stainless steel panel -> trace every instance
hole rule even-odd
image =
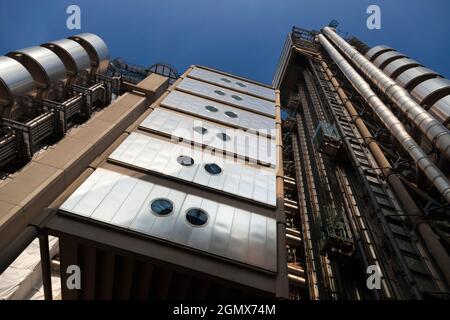
[[[248,111],[256,112],[273,117],[275,116],[275,103],[248,95],[213,85],[189,78],[184,78],[176,88],[186,91],[202,96],[202,97],[215,99],[222,102],[228,103]]]
[[[276,220],[267,217],[179,191],[170,189],[153,183],[108,170],[99,167],[61,206],[60,210],[64,213],[79,215],[97,221],[171,242],[270,271],[276,272]],[[154,199],[165,198],[172,202],[174,208],[171,214],[164,216],[158,216],[151,211],[150,206]],[[186,211],[192,208],[202,208],[208,215],[208,222],[202,226],[192,226],[186,219]]]
[[[373,57],[378,54],[380,54],[387,51],[391,51],[395,50],[385,45],[379,45],[374,47],[373,47],[367,52],[365,56],[369,59],[372,60],[372,56]]]
[[[435,79],[430,79],[420,83],[411,91],[411,95],[415,98],[418,103],[421,104],[429,97],[434,94],[444,89],[450,89],[450,80],[442,78],[433,78]]]
[[[434,71],[424,67],[416,67],[409,69],[400,74],[395,80],[399,85],[405,88],[406,87],[414,80],[419,77],[421,77],[425,75],[434,75],[438,76],[438,74]]]
[[[406,68],[410,68],[421,65],[418,62],[408,58],[400,58],[400,59],[393,61],[387,65],[385,69],[384,70],[385,73],[395,79],[395,75],[400,72],[397,71]]]
[[[244,92],[273,101],[275,101],[275,90],[267,87],[233,77],[201,68],[195,67],[189,74],[188,76],[199,80],[203,80],[215,84],[231,89],[235,89]]]
[[[431,114],[442,123],[444,124],[448,124],[450,119],[450,95],[447,95],[439,100],[435,103],[433,105],[429,110],[430,114]]]
[[[91,65],[89,56],[87,52],[80,44],[73,40],[67,39],[62,39],[41,45],[55,52],[55,54],[58,54],[58,50],[54,49],[56,47],[66,53],[65,57],[60,57],[63,61],[66,56],[70,58],[70,64],[73,64],[74,70],[67,70],[71,72],[77,72],[90,69]],[[67,64],[65,68],[67,69]]]
[[[232,128],[222,125],[190,116],[163,108],[156,108],[140,125],[141,128],[163,133],[174,138],[179,138],[186,142],[193,142],[200,145],[207,146],[212,149],[222,150],[230,154],[235,154],[243,158],[248,158],[254,162],[258,161],[264,164],[269,164],[274,166],[276,163],[276,152],[274,139],[272,139],[241,130]],[[194,128],[203,128],[207,130],[205,134],[197,133]],[[229,140],[224,141],[219,137],[223,133],[229,136]]]
[[[91,54],[90,59],[91,57],[91,62],[94,66],[98,66],[97,73],[103,73],[107,70],[109,63],[109,59],[110,57],[108,48],[103,40],[98,36],[94,34],[90,33],[85,33],[74,36],[68,38],[74,40],[79,43]]]
[[[161,103],[161,105],[186,113],[227,124],[234,126],[240,127],[246,130],[266,135],[275,136],[275,120],[272,118],[257,114],[234,107],[203,98],[192,95],[179,91],[172,91]],[[211,111],[206,108],[207,106],[211,106],[217,109],[217,111]],[[235,118],[234,116],[228,112],[233,112],[236,116]]]
[[[8,100],[10,104],[15,97],[21,96],[31,92],[35,90],[36,88],[34,81],[31,75],[25,67],[21,64],[15,60],[9,57],[1,56],[0,59],[0,99]],[[3,88],[1,86],[3,83]]]
[[[214,155],[192,146],[157,137],[152,137],[134,132],[109,156],[110,160],[141,169],[151,171],[212,189],[272,206],[276,206],[275,187],[275,169],[247,164],[243,161],[238,160],[231,157],[225,157],[221,154]],[[204,165],[209,163],[215,163],[221,167],[222,171],[219,175],[212,175],[205,170]],[[182,155],[191,157],[195,162],[190,166],[183,166],[177,162],[177,158]],[[117,189],[122,191],[121,186],[128,182],[118,183]]]
[[[390,51],[386,52],[377,57],[373,62],[373,63],[381,69],[385,69],[384,68],[388,62],[389,61],[396,58],[406,57],[405,55],[396,51]]]
[[[18,56],[23,55],[27,57],[36,63],[43,72],[47,80],[47,83],[65,79],[66,75],[66,70],[64,65],[60,58],[54,53],[50,50],[43,47],[37,46],[23,49],[8,53],[8,56],[14,58]]]

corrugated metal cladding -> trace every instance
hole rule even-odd
[[[246,158],[254,162],[258,161],[264,164],[276,165],[276,152],[275,141],[266,137],[257,135],[238,129],[232,128],[205,120],[197,118],[170,110],[163,108],[156,108],[140,125],[141,128],[163,133],[172,137],[182,138],[185,142],[192,142],[218,150],[222,150],[230,154],[235,154],[241,157]]]
[[[245,129],[246,130],[259,133],[264,135],[275,136],[275,120],[272,118],[257,114],[234,107],[196,96],[191,95],[180,91],[172,91],[161,103],[161,105],[179,111],[191,114],[191,115],[198,116]]]
[[[233,77],[229,75],[226,75],[203,69],[203,68],[196,67],[189,72],[188,76],[190,77],[209,82],[231,89],[235,89],[241,91],[246,92],[253,95],[274,101],[275,101],[275,90],[261,85],[259,85]]]
[[[264,269],[269,271],[276,272],[276,221],[271,218],[223,204],[171,189],[129,176],[104,169],[99,168],[64,202],[60,208],[64,212],[80,216],[182,245]],[[206,223],[201,226],[193,226],[188,220],[187,212],[191,212],[191,209],[200,209],[205,213],[207,218]],[[155,200],[167,199],[172,205],[172,211],[163,215],[153,211]]]
[[[275,117],[275,103],[264,99],[258,98],[238,92],[200,81],[190,78],[186,78],[181,81],[177,87],[179,89],[197,94],[204,97],[215,99],[219,101],[229,103],[243,109],[269,116]]]
[[[155,172],[212,189],[218,190],[232,195],[262,203],[275,207],[276,203],[275,190],[276,186],[274,169],[260,166],[254,166],[246,164],[242,161],[221,155],[214,155],[192,146],[170,141],[164,138],[152,137],[137,133],[132,133],[109,157],[109,159],[133,167]],[[208,164],[216,164],[219,169],[210,173],[206,170]]]

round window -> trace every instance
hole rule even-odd
[[[208,220],[208,215],[204,210],[197,208],[191,208],[193,209],[189,209],[186,213],[186,218],[189,223],[195,226],[201,226],[206,224]]]
[[[205,110],[206,109],[211,112],[216,112],[219,110],[215,107],[210,105],[206,105],[208,106],[205,106]]]
[[[204,167],[207,172],[212,175],[217,175],[221,173],[222,171],[221,167],[218,165],[214,163],[208,163],[210,164],[205,164]]]
[[[217,133],[217,135],[216,136],[223,141],[228,141],[232,138],[230,136],[225,133]]]
[[[192,166],[194,163],[194,159],[188,156],[182,155],[177,158],[177,162],[181,165],[186,166]]]
[[[173,210],[173,205],[171,201],[167,199],[161,198],[152,201],[150,207],[152,212],[157,215],[164,216],[169,215]]]
[[[237,114],[231,111],[227,111],[226,110],[225,115],[231,118],[237,118],[238,116]]]
[[[226,93],[220,90],[215,90],[214,92],[219,95],[224,96],[225,94]]]
[[[231,97],[236,100],[238,101],[242,101],[243,100],[240,96],[236,95],[232,95]]]
[[[203,127],[197,126],[198,127],[193,127],[193,130],[198,133],[201,134],[205,134],[209,131],[207,129]]]
[[[237,85],[241,87],[246,87],[246,85],[241,82],[236,82],[236,86]]]
[[[229,79],[225,78],[221,78],[222,81],[227,83],[231,83],[231,81]]]

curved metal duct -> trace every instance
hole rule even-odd
[[[400,58],[402,59],[395,60],[388,64],[384,70],[384,72],[388,75],[393,79],[396,79],[397,76],[403,72],[411,68],[421,66],[421,64],[416,61],[413,60],[408,58]]]
[[[2,105],[13,104],[15,98],[33,92],[36,88],[35,83],[31,75],[25,67],[21,64],[15,60],[9,57],[1,56],[0,59],[0,100]]]
[[[365,56],[372,61],[377,58],[377,57],[383,53],[390,51],[394,51],[394,49],[389,47],[385,45],[379,45],[372,48],[367,52]]]
[[[65,66],[66,70],[69,75],[75,75],[80,71],[87,70],[91,68],[91,64],[89,56],[87,52],[80,44],[73,40],[66,39],[59,40],[43,44],[40,46],[47,48],[55,53],[61,59]]]
[[[431,106],[429,110],[430,114],[431,114],[442,123],[447,126],[450,122],[450,95],[447,95],[436,102]]]
[[[420,83],[426,80],[439,77],[441,76],[434,71],[424,67],[415,67],[405,71],[398,76],[395,80],[398,84],[404,88],[409,91],[411,90]]]
[[[428,105],[428,106],[432,105],[437,101],[446,95],[450,94],[450,80],[442,78],[433,78],[435,79],[430,79],[422,82],[415,87],[411,92],[411,94],[419,104],[424,105]]]
[[[98,73],[103,73],[107,70],[109,63],[109,51],[105,43],[101,38],[94,34],[90,33],[85,33],[74,36],[67,38],[77,42],[88,52],[93,69]]]
[[[390,51],[382,54],[376,58],[376,59],[372,62],[381,69],[384,69],[387,65],[396,60],[407,57],[403,54],[396,51]]]
[[[21,63],[31,74],[34,80],[42,87],[48,87],[51,82],[65,79],[66,75],[66,70],[64,64],[58,56],[50,50],[46,48],[37,46],[9,52],[7,55]]]
[[[341,49],[346,56],[355,63],[356,67],[366,76],[396,105],[399,110],[403,112],[412,123],[438,148],[447,159],[450,159],[450,131],[419,105],[413,99],[406,90],[401,87],[381,70],[375,66],[339,36],[328,27],[324,27],[323,31],[332,41],[337,47]]]
[[[370,86],[334,47],[330,43],[322,34],[318,34],[318,39],[321,44],[341,70],[346,77],[354,87],[371,107],[390,132],[410,155],[420,169],[442,195],[450,204],[450,184],[446,177],[433,162],[429,160],[427,155],[408,133],[401,122],[383,102],[378,97],[372,90]],[[423,108],[419,108],[424,112]]]

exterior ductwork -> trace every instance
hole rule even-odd
[[[398,84],[404,88],[409,91],[411,90],[421,82],[430,79],[440,77],[440,75],[433,71],[427,68],[419,66],[421,67],[415,67],[410,69],[403,72],[395,79]]]
[[[47,48],[55,53],[63,62],[69,75],[74,75],[81,71],[91,69],[91,64],[89,56],[87,52],[80,44],[73,40],[67,39],[59,40],[44,44],[42,46]]]
[[[11,52],[6,55],[21,63],[31,74],[36,83],[40,86],[46,88],[53,82],[59,80],[63,80],[66,76],[66,70],[64,65],[60,58],[52,51],[46,48],[36,46]]]
[[[429,110],[430,113],[445,125],[448,125],[450,122],[450,95],[448,95],[443,98],[437,101]]]
[[[14,59],[8,57],[2,56],[0,59],[0,100],[2,104],[10,104],[14,102],[14,98],[20,96],[24,95],[36,89],[33,79],[31,75],[25,67]]]
[[[419,167],[442,195],[450,204],[450,184],[445,176],[428,158],[426,154],[418,145],[405,129],[403,125],[399,120],[392,112],[378,97],[372,90],[370,86],[331,44],[323,35],[318,35],[319,42],[328,53],[343,73],[382,121],[392,134],[415,161]],[[325,28],[325,32],[335,34],[328,29],[330,28]],[[422,113],[426,113],[423,109],[418,106]],[[435,119],[428,115],[431,118],[437,123]],[[442,126],[439,122],[441,128]]]
[[[366,53],[366,57],[372,61],[382,54],[389,51],[393,51],[395,50],[385,45],[379,45],[372,48]]]
[[[372,62],[381,69],[383,70],[387,65],[396,60],[407,57],[403,54],[395,51],[390,51],[382,54]]]
[[[403,72],[411,68],[421,66],[418,62],[408,58],[400,58],[402,59],[395,60],[388,64],[384,70],[384,72],[392,78],[394,79]]]
[[[415,98],[418,103],[424,106],[426,105],[430,106],[443,97],[450,94],[450,80],[441,78],[434,78],[436,79],[431,79],[424,81],[419,84],[411,91],[411,95]]]
[[[386,95],[429,140],[433,142],[446,158],[450,159],[450,131],[419,105],[413,99],[406,90],[401,87],[381,70],[375,66],[331,29],[326,26],[323,31],[337,47],[341,49],[348,59],[354,62],[357,68],[364,74]],[[420,158],[418,150],[421,148],[415,148],[416,144],[412,139],[406,139],[401,130],[399,130],[400,126],[396,126],[392,127],[395,123],[388,122],[388,127],[394,129],[393,133],[402,144],[406,142],[408,144],[415,143],[406,148],[417,162],[420,167],[432,173],[432,177],[437,175],[435,166],[423,167],[424,162],[429,162],[426,156]],[[364,80],[356,72],[358,84],[354,87],[359,88],[359,83],[366,84],[360,91],[366,95],[373,92]],[[387,109],[382,114],[392,114],[391,110]],[[369,96],[370,100],[376,99],[381,102],[374,94],[374,98]],[[444,177],[444,185],[449,183]],[[431,179],[436,185],[436,180]],[[442,185],[439,190],[444,190]],[[404,127],[399,123],[402,129]],[[334,51],[338,52],[332,47]]]
[[[35,83],[31,75],[25,67],[14,59],[3,56],[0,59],[0,115],[5,116],[9,113],[16,99],[21,96],[34,92],[36,88]]]
[[[93,70],[98,73],[103,73],[107,70],[109,62],[109,51],[104,41],[98,36],[94,34],[90,33],[84,33],[68,38],[77,42],[88,52]]]

